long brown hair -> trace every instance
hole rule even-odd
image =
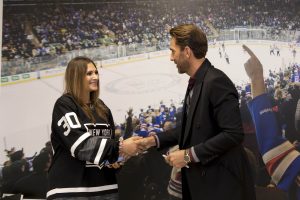
[[[84,86],[83,82],[85,78],[87,70],[87,66],[90,62],[91,63],[97,68],[95,63],[89,58],[80,56],[74,58],[68,63],[65,74],[65,87],[64,94],[68,94],[72,95],[82,108],[85,114],[95,123],[95,121],[96,121],[91,108],[95,108],[97,114],[106,121],[108,121],[108,109],[99,99],[100,89],[99,79],[98,82],[98,89],[99,90],[90,92],[90,106],[85,103],[82,98],[84,94]]]

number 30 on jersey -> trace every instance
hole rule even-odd
[[[68,136],[71,130],[71,128],[80,128],[81,126],[81,125],[77,117],[76,113],[72,112],[68,113],[66,113],[65,116],[64,116],[58,121],[57,125],[60,126],[62,125],[64,129],[67,129],[64,131],[64,135],[67,136]]]

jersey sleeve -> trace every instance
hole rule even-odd
[[[96,164],[101,164],[104,160],[108,160],[111,162],[117,160],[118,156],[119,147],[118,142],[111,138],[105,138],[97,136],[93,136],[88,130],[85,125],[82,118],[86,116],[82,112],[82,110],[69,98],[60,98],[56,103],[54,107],[52,119],[52,133],[57,139],[62,147],[69,151],[73,157],[83,161],[87,161]],[[115,125],[111,124],[111,128]]]
[[[294,145],[290,143],[287,139],[283,138],[274,112],[272,108],[271,102],[267,94],[262,94],[262,95],[255,97],[252,101],[248,103],[249,110],[252,116],[253,121],[255,125],[256,133],[259,149],[267,169],[274,183],[277,184],[277,187],[283,190],[288,191],[295,182],[296,178],[300,172],[300,153],[296,150]]]

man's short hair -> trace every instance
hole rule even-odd
[[[180,46],[181,50],[182,50],[187,46],[192,50],[195,57],[199,59],[204,58],[207,52],[208,46],[208,44],[206,36],[204,32],[199,28],[195,25],[191,24],[182,24],[171,29],[170,32],[171,37],[175,38],[176,42],[177,45]]]
[[[34,158],[33,163],[32,161],[34,171],[39,172],[41,172],[45,171],[46,168],[48,163],[50,162],[50,156],[49,152],[45,152],[47,151],[43,152],[38,155]]]

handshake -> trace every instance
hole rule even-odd
[[[154,136],[150,136],[145,138],[137,136],[133,136],[129,138],[121,141],[120,140],[119,151],[119,156],[122,156],[125,160],[125,161],[129,159],[130,157],[135,156],[145,151],[151,147],[154,146],[156,146],[156,144]]]
[[[120,141],[119,150],[119,157],[122,157],[124,162],[133,156],[137,156],[140,153],[142,153],[151,147],[156,146],[156,141],[155,136],[152,135],[145,138],[137,136],[134,136],[122,141]],[[167,164],[178,169],[179,169],[183,167],[189,168],[188,164],[192,161],[191,157],[192,159],[191,153],[189,149],[179,149],[177,145],[166,154],[168,155],[163,155],[164,158]]]

